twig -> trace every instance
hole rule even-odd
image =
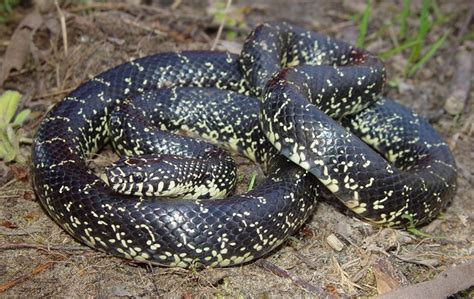
[[[362,289],[363,289],[363,287],[355,283],[350,279],[348,275],[342,268],[337,260],[333,255],[332,257],[332,261],[340,275],[341,281],[341,285],[346,285],[348,289],[351,294],[355,294],[356,292],[355,288]]]
[[[295,252],[296,257],[301,261],[311,270],[318,270],[320,267],[321,266],[317,265],[318,264],[310,260],[300,253],[299,252]]]
[[[51,261],[44,264],[42,264],[33,269],[30,274],[23,275],[10,281],[0,285],[0,293],[4,292],[9,289],[19,284],[36,275],[53,266],[57,261]]]
[[[127,24],[149,32],[151,32],[159,36],[165,37],[168,35],[164,32],[156,29],[153,29],[149,27],[134,21],[126,19],[125,17],[121,17],[122,21]]]
[[[460,291],[467,289],[474,285],[474,262],[463,264],[451,268],[439,274],[432,280],[397,289],[389,293],[378,296],[377,298],[383,299],[400,298],[412,298],[416,299],[421,298],[445,298]]]
[[[13,178],[2,186],[1,185],[0,190],[4,190],[5,189],[19,180],[15,179],[17,178]]]
[[[42,231],[38,228],[31,228],[21,229],[23,228],[17,229],[4,229],[0,227],[0,235],[7,236],[15,236],[26,235],[30,235],[34,233],[38,233]]]
[[[227,17],[228,11],[232,3],[232,0],[227,0],[226,6],[225,6],[224,10],[224,14],[220,25],[217,32],[216,37],[214,41],[212,47],[211,45],[211,50],[215,50],[215,49],[220,38],[227,19]]]
[[[78,12],[85,10],[95,10],[93,9],[101,10],[117,10],[133,8],[137,8],[155,13],[156,14],[161,14],[166,16],[173,15],[167,10],[161,9],[157,7],[150,5],[137,5],[122,3],[113,3],[111,2],[109,3],[93,2],[88,4],[82,5],[69,9],[69,11],[73,13]]]
[[[81,246],[72,246],[50,245],[43,245],[27,243],[8,243],[4,244],[0,244],[0,250],[5,250],[26,249],[35,249],[47,251],[55,250],[66,251],[91,251],[89,248]]]
[[[392,254],[392,256],[393,256],[400,260],[405,262],[414,264],[421,265],[428,267],[432,269],[436,269],[435,268],[433,265],[422,260],[417,260],[404,257],[396,254]]]
[[[294,284],[311,293],[318,295],[319,297],[330,298],[334,298],[336,297],[319,287],[311,284],[294,275],[288,271],[268,261],[263,259],[259,259],[254,263],[263,268],[267,270],[280,277],[289,278]]]
[[[55,0],[54,3],[56,7],[59,17],[61,25],[62,36],[64,49],[64,53],[67,58],[68,50],[68,41],[67,34],[66,21],[65,16],[60,7],[57,0]]]
[[[68,93],[68,92],[72,91],[77,87],[72,87],[70,88],[64,89],[57,91],[46,94],[35,96],[37,97],[32,98],[32,101],[41,99],[51,97],[60,95]]]

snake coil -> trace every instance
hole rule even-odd
[[[248,262],[269,252],[298,230],[312,213],[319,197],[337,198],[353,211],[370,222],[399,227],[425,223],[433,219],[452,197],[456,187],[456,172],[454,159],[447,146],[426,121],[399,104],[379,96],[385,79],[383,64],[372,54],[340,41],[284,23],[268,23],[259,26],[248,36],[241,56],[221,52],[199,51],[165,53],[144,57],[118,66],[83,84],[67,96],[50,111],[39,126],[33,148],[33,182],[38,197],[49,215],[65,230],[78,240],[94,248],[117,256],[160,265],[186,267],[196,263],[212,266],[227,266]],[[141,107],[146,118],[151,119],[154,125],[170,130],[184,129],[238,152],[262,165],[268,177],[252,191],[220,200],[173,200],[117,194],[87,167],[86,159],[111,139],[110,119],[113,110],[126,99]],[[148,154],[146,138],[136,134],[130,153]]]

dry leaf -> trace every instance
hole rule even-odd
[[[10,168],[12,171],[16,179],[20,181],[24,182],[28,181],[28,178],[29,172],[27,168],[23,166],[15,165],[11,165]]]
[[[29,222],[32,222],[36,220],[39,216],[36,214],[32,212],[30,212],[26,214],[23,218]]]
[[[11,221],[7,220],[6,220],[2,222],[1,225],[7,228],[12,229],[18,228],[18,225],[15,223]]]
[[[23,199],[31,201],[34,201],[35,197],[34,193],[30,191],[25,191],[23,194]]]
[[[30,51],[30,45],[35,31],[40,27],[43,22],[43,17],[36,11],[27,15],[20,23],[15,30],[11,38],[4,57],[2,68],[0,72],[0,86],[2,86],[4,82],[8,77],[12,69],[21,70]]]
[[[391,291],[400,287],[401,286],[399,282],[394,273],[394,269],[392,265],[387,260],[379,259],[374,264],[372,267],[374,275],[376,279],[377,289],[379,294],[387,293]]]

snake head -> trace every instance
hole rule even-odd
[[[141,157],[134,157],[122,158],[106,168],[103,176],[102,177],[111,188],[117,192],[128,195],[142,195],[147,192],[148,187],[147,182],[151,181],[149,176],[153,175],[153,169],[162,159],[158,157],[148,156]]]

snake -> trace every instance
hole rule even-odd
[[[250,262],[269,253],[298,231],[314,212],[320,199],[339,200],[357,217],[372,224],[403,228],[428,223],[442,211],[455,194],[457,174],[455,160],[448,146],[425,119],[383,95],[385,72],[383,63],[373,54],[343,41],[283,22],[262,23],[248,35],[240,55],[216,51],[190,51],[161,53],[136,59],[117,66],[85,82],[58,102],[45,116],[37,130],[32,151],[34,189],[42,205],[52,219],[77,240],[93,248],[115,256],[160,266],[183,267],[205,266],[224,267]],[[125,194],[116,191],[88,167],[90,157],[110,142],[122,150],[134,163],[158,148],[165,162],[184,137],[154,146],[145,134],[148,129],[128,124],[127,120],[113,116],[125,105],[136,105],[140,117],[161,130],[197,135],[221,148],[239,153],[261,166],[266,175],[251,191],[218,199],[190,199],[137,195],[131,191]],[[205,185],[207,180],[197,189],[208,188],[200,193],[218,193],[229,185],[224,178]],[[129,142],[119,138],[128,128],[135,129]],[[210,168],[188,166],[190,170],[208,172]]]
[[[228,151],[214,145],[195,138],[173,134],[168,131],[173,131],[170,126],[171,120],[156,122],[164,117],[145,112],[150,111],[164,112],[156,105],[164,103],[163,97],[173,97],[169,92],[155,92],[146,93],[136,98],[132,102],[128,101],[116,107],[111,116],[109,123],[112,144],[116,152],[123,155],[123,158],[108,166],[101,177],[106,182],[117,192],[124,194],[128,194],[188,199],[211,199],[224,197],[232,190],[236,182],[236,166],[232,157]],[[201,90],[194,92],[190,89],[182,87],[178,90],[173,90],[174,96],[187,97],[191,96],[205,100],[211,95],[217,96],[216,90],[204,95]],[[190,119],[190,110],[178,108],[187,113],[173,119]],[[158,125],[166,130],[156,129]],[[199,101],[193,101],[194,105]],[[179,100],[184,101],[184,97]]]

